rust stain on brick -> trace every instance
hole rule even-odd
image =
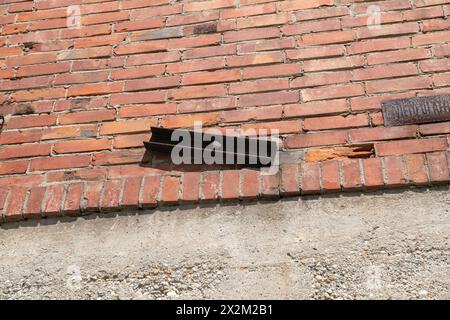
[[[363,145],[343,147],[324,148],[307,150],[305,160],[307,162],[318,162],[330,160],[358,159],[362,159],[369,158],[374,156],[374,147],[372,143],[367,145]]]

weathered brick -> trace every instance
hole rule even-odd
[[[284,196],[291,196],[300,194],[299,171],[299,164],[282,164],[280,170],[281,168],[281,177],[280,194]]]
[[[168,205],[172,205],[177,204],[179,199],[180,199],[180,178],[176,176],[163,176],[162,186],[161,201],[164,204]]]
[[[301,186],[302,194],[308,195],[309,194],[318,194],[321,192],[320,179],[320,169],[318,163],[302,163],[301,168]]]
[[[71,184],[67,186],[67,190],[65,200],[63,207],[63,211],[64,215],[71,216],[76,216],[80,213],[81,209],[81,198],[84,192],[84,183],[80,182],[75,182],[77,183],[71,183]]]
[[[285,147],[290,149],[310,147],[319,146],[331,145],[346,144],[348,141],[348,133],[343,131],[339,131],[337,132],[330,132],[312,133],[293,135],[287,137],[284,142]]]
[[[253,200],[257,198],[259,194],[259,188],[260,190],[259,181],[259,172],[255,170],[243,169],[245,170],[241,170],[241,195],[242,199],[249,200]]]
[[[37,218],[41,216],[43,202],[46,190],[46,187],[34,187],[30,189],[30,192],[27,201],[24,207],[23,214],[24,218]]]
[[[384,163],[386,179],[386,185],[389,187],[396,187],[401,186],[406,184],[407,182],[404,171],[404,166],[401,157],[397,156],[390,156],[384,158]]]
[[[239,171],[235,170],[224,170],[222,174],[222,182],[221,193],[220,198],[225,201],[230,200],[235,200],[239,199],[240,191],[240,178]]]
[[[362,127],[368,125],[368,118],[366,114],[358,114],[356,115],[349,115],[345,117],[340,116],[336,116],[315,118],[309,118],[304,120],[304,130],[314,130],[335,129],[357,127]]]
[[[425,159],[424,155],[420,154],[410,154],[404,156],[409,180],[412,184],[417,185],[426,185],[428,182],[428,178],[425,165]]]
[[[367,189],[374,189],[384,187],[384,181],[381,162],[380,158],[370,158],[368,159],[362,159],[362,164],[364,175],[364,184]]]
[[[448,144],[446,139],[438,138],[432,139],[421,139],[409,140],[393,141],[375,144],[376,155],[381,156],[386,156],[407,154],[420,153],[440,151],[444,151],[448,149]]]
[[[120,199],[121,187],[121,180],[110,180],[105,182],[102,195],[100,204],[100,208],[102,212],[115,211],[119,209],[120,207],[119,203]]]
[[[148,176],[144,178],[144,179],[142,192],[140,202],[142,206],[142,207],[146,208],[147,207],[156,207],[159,199],[158,199],[160,191],[161,176]]]
[[[432,153],[427,153],[426,156],[430,178],[431,183],[441,183],[450,181],[449,173],[448,160],[445,152],[434,152]]]
[[[66,156],[62,157],[40,158],[32,159],[30,166],[30,171],[40,171],[60,169],[71,168],[85,167],[89,166],[90,162],[90,156],[86,156]]]
[[[9,161],[7,162],[3,161],[1,162],[0,163],[0,175],[1,175],[22,174],[26,172],[28,167],[28,162],[26,161]]]
[[[342,173],[343,177],[342,184],[343,190],[348,191],[354,190],[358,190],[362,188],[361,174],[360,169],[360,160],[355,160],[346,160],[342,161]]]
[[[22,213],[23,207],[25,203],[27,195],[27,189],[23,187],[16,187],[11,189],[7,205],[4,210],[4,215],[3,213],[4,218],[7,222],[18,221],[23,219]]]
[[[209,201],[216,200],[218,197],[220,179],[219,172],[215,172],[209,171],[211,172],[205,172],[202,174],[201,191],[201,200],[204,201]]]
[[[186,172],[183,177],[183,185],[182,196],[181,200],[184,202],[198,202],[200,198],[199,199],[200,183],[200,173],[198,172]]]
[[[327,193],[328,192],[337,192],[341,190],[340,176],[339,161],[326,161],[321,163],[321,170],[322,188],[323,192]]]

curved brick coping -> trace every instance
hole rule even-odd
[[[176,175],[162,175],[131,177],[101,181],[75,181],[56,184],[49,184],[45,186],[0,188],[0,211],[2,215],[2,222],[18,221],[26,219],[55,216],[76,216],[89,213],[121,210],[213,201],[254,200],[261,198],[271,198],[339,192],[412,186],[427,186],[450,183],[448,154],[444,152],[428,153],[365,159],[336,160],[317,163],[289,164],[282,165],[278,174],[270,176],[261,175],[259,171],[246,169],[240,170],[196,172],[181,173]]]

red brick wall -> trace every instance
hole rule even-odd
[[[0,212],[6,220],[55,215],[76,215],[87,212],[215,200],[234,200],[440,183],[449,182],[447,153],[450,123],[443,123],[384,128],[379,101],[386,99],[450,93],[450,0],[393,0],[374,2],[351,0],[305,0],[283,1],[261,0],[129,0],[117,1],[95,0],[0,0],[0,112],[7,119],[0,135]],[[375,143],[375,153],[368,159],[342,158],[283,165],[280,174],[262,177],[258,171],[246,170],[186,172],[141,166],[144,153],[143,141],[149,139],[149,126],[190,127],[196,119],[208,126],[233,129],[274,128],[281,131],[285,149],[302,150],[314,154],[316,148]],[[81,29],[67,28],[67,9],[68,5],[80,5]],[[381,10],[381,29],[367,28],[369,5],[377,5]]]

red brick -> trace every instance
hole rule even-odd
[[[388,127],[366,128],[351,130],[349,134],[352,142],[363,142],[385,140],[390,140],[406,138],[414,138],[418,131],[418,126],[412,125],[410,126]]]
[[[342,163],[342,170],[343,178],[342,185],[344,191],[357,190],[361,189],[362,185],[360,169],[360,160],[345,160],[340,163]]]
[[[363,159],[362,162],[364,174],[364,184],[367,189],[371,189],[380,188],[384,186],[384,180],[382,170],[381,162],[380,158],[370,158],[368,159]]]
[[[420,46],[434,44],[439,44],[444,43],[449,41],[450,37],[450,31],[446,30],[447,31],[441,31],[428,33],[424,34],[416,35],[412,37],[412,45],[415,46]]]
[[[321,163],[321,168],[322,186],[323,192],[327,193],[328,192],[336,192],[341,190],[339,163],[338,161],[326,161]]]
[[[441,123],[437,123],[421,125],[419,126],[419,130],[421,134],[427,136],[425,135],[445,134],[449,134],[450,132],[450,122],[445,122]]]
[[[13,117],[6,123],[5,128],[8,129],[14,129],[25,128],[36,127],[51,126],[56,124],[56,120],[57,116],[55,115],[30,115],[32,116],[27,116]]]
[[[48,87],[50,82],[50,77],[45,76],[43,77],[38,77],[18,79],[0,81],[0,90],[9,91],[25,89],[39,88],[42,87]]]
[[[125,84],[124,91],[138,91],[150,89],[155,89],[175,87],[179,86],[180,82],[180,77],[176,76],[170,77],[152,78],[126,81]]]
[[[25,144],[27,145],[10,146],[0,147],[0,160],[18,158],[24,158],[40,156],[47,156],[50,154],[51,146],[50,144]]]
[[[278,173],[276,174],[261,174],[261,197],[266,198],[275,198],[279,196],[280,190],[280,177]]]
[[[143,145],[143,141],[147,141],[150,140],[151,135],[149,134],[137,134],[135,135],[127,135],[115,136],[114,139],[114,148],[119,149],[129,148],[136,147],[140,147]]]
[[[301,77],[296,78],[291,81],[291,88],[308,88],[333,84],[346,83],[350,82],[352,78],[352,73],[349,71],[337,71],[339,72],[334,72],[307,74]]]
[[[0,222],[3,218],[2,212],[6,205],[6,201],[9,193],[10,191],[8,189],[0,188]]]
[[[446,182],[450,181],[449,176],[448,160],[445,152],[435,152],[433,153],[429,153],[426,155],[428,166],[430,177],[430,181],[433,183],[439,183]]]
[[[302,46],[308,46],[328,44],[345,43],[354,41],[356,38],[356,32],[352,30],[348,30],[344,31],[326,32],[320,33],[313,34],[315,33],[307,34],[302,36],[299,42]]]
[[[73,183],[68,186],[67,189],[65,201],[63,207],[63,211],[64,215],[71,216],[76,216],[80,213],[81,209],[81,198],[84,192],[84,183],[80,182],[76,182],[78,183]]]
[[[107,81],[109,76],[109,71],[96,71],[92,72],[88,72],[67,74],[56,74],[54,81],[54,85],[80,84],[83,83],[96,82]]]
[[[30,171],[40,171],[71,168],[85,167],[89,166],[90,162],[90,156],[82,156],[69,156],[57,157],[45,158],[33,159],[31,160]]]
[[[204,127],[213,125],[217,124],[218,120],[218,113],[208,113],[206,114],[187,115],[173,116],[167,116],[162,119],[161,126],[165,128],[176,128],[193,127],[195,122],[201,122]]]
[[[79,96],[85,96],[105,94],[120,92],[122,91],[124,84],[121,82],[115,82],[111,83],[102,83],[88,84],[72,86],[68,89],[67,95],[68,97]]]
[[[388,52],[374,53],[368,54],[367,61],[369,65],[383,64],[397,62],[401,62],[421,60],[426,59],[431,57],[431,53],[428,49],[422,48],[410,48],[412,49],[398,50]]]
[[[100,135],[108,135],[124,133],[128,133],[147,132],[150,130],[150,127],[157,125],[157,119],[144,119],[142,120],[137,120],[119,121],[115,122],[103,123],[100,128]]]
[[[148,105],[128,106],[121,107],[119,111],[119,118],[131,118],[151,116],[160,115],[171,114],[176,113],[177,109],[176,104],[156,104],[152,105]]]
[[[433,139],[423,139],[409,140],[393,141],[381,143],[375,145],[376,154],[379,156],[400,155],[404,154],[421,153],[439,151],[444,151],[448,149],[448,144],[446,139],[438,138]]]
[[[158,197],[160,192],[161,176],[148,176],[144,178],[144,183],[142,191],[140,203],[141,203],[142,207],[146,208],[147,207],[156,207],[158,203]]]
[[[175,176],[165,176],[163,177],[162,188],[161,199],[162,203],[168,205],[172,205],[177,204],[179,199],[180,183],[180,178]]]
[[[201,196],[201,200],[206,201],[210,201],[218,199],[219,185],[220,181],[219,180],[219,173],[217,172],[204,172],[202,175],[201,191],[202,190]]]
[[[158,91],[148,92],[138,92],[127,94],[115,94],[111,95],[110,101],[111,105],[120,105],[138,103],[148,103],[165,102],[167,95],[167,91],[159,90]]]
[[[365,93],[364,87],[360,84],[349,84],[347,85],[338,85],[327,87],[323,87],[311,89],[305,89],[301,91],[302,99],[307,102],[312,101],[329,99],[344,98],[364,95]]]
[[[345,53],[345,47],[342,45],[334,45],[330,46],[325,46],[309,48],[304,48],[292,50],[287,50],[286,53],[288,59],[295,60],[304,60],[320,58],[327,58],[343,56]]]
[[[409,179],[410,183],[411,182],[415,185],[426,185],[428,182],[428,178],[425,165],[425,160],[424,155],[420,154],[412,154],[404,156],[407,170]]]
[[[319,163],[303,163],[301,166],[301,176],[302,182],[301,184],[302,194],[308,195],[309,194],[318,194],[321,192],[319,167]]]
[[[313,0],[305,2],[306,1],[300,0],[293,0],[291,1],[284,1],[280,4],[279,9],[282,11],[300,10],[307,9],[318,8],[322,6],[333,5],[333,0]]]
[[[241,122],[245,122],[253,120],[262,120],[277,119],[281,119],[283,110],[281,106],[272,106],[268,107],[263,107],[252,109],[245,109],[226,111],[222,112],[220,116],[221,118],[221,122],[225,123],[236,122],[236,123]]]
[[[102,139],[93,139],[79,140],[63,141],[55,143],[53,151],[58,154],[69,153],[73,153],[84,152],[104,150],[111,148],[111,143],[109,139],[104,138]]]
[[[61,73],[69,72],[70,70],[70,63],[66,62],[61,63],[47,64],[42,65],[30,66],[23,66],[18,68],[16,76],[19,77],[24,77],[40,75],[45,75]]]
[[[126,164],[139,163],[143,161],[145,155],[143,149],[138,149],[134,150],[115,151],[111,152],[109,151],[94,153],[92,159],[92,163],[94,166],[109,165]]]
[[[386,178],[386,183],[388,187],[396,187],[401,186],[406,184],[407,180],[405,176],[403,163],[401,157],[397,156],[390,156],[384,158],[384,163]]]
[[[230,82],[239,81],[241,77],[240,70],[222,70],[220,71],[209,72],[189,73],[184,75],[182,81],[182,85],[187,85],[206,84],[213,83]]]
[[[283,117],[300,117],[330,114],[337,113],[343,113],[347,111],[347,104],[346,100],[332,100],[330,101],[325,101],[305,103],[301,104],[285,105],[283,109]]]
[[[366,87],[367,93],[379,93],[396,91],[400,91],[416,89],[426,89],[432,87],[432,81],[430,77],[425,77],[412,77],[397,79],[382,80],[367,82]]]
[[[233,55],[237,53],[237,46],[234,44],[226,44],[228,45],[215,46],[200,48],[191,49],[187,50],[183,53],[183,58],[186,59],[193,59],[211,57],[216,57],[228,55]]]
[[[231,83],[229,87],[229,94],[243,94],[255,92],[274,91],[280,90],[289,89],[289,80],[286,78],[280,78],[276,79],[264,79],[253,81],[247,81],[236,83]]]
[[[239,171],[235,170],[224,170],[222,173],[222,178],[221,199],[226,201],[229,200],[235,200],[239,199],[240,191],[240,178]]]
[[[335,129],[344,128],[359,127],[368,126],[368,118],[366,114],[358,114],[356,115],[349,115],[345,117],[339,116],[323,117],[317,118],[313,118],[305,119],[304,124],[304,130],[314,130]]]
[[[25,173],[27,171],[28,163],[27,161],[12,161],[6,162],[2,161],[1,163],[0,161],[0,175],[21,174]]]
[[[301,68],[300,64],[280,64],[282,65],[266,66],[246,68],[243,69],[243,79],[253,79],[271,77],[277,77],[289,75],[295,75],[301,73]]]
[[[226,89],[224,85],[211,85],[207,86],[202,86],[186,87],[175,89],[170,92],[170,97],[175,100],[179,100],[194,99],[200,98],[219,97],[226,96]]]
[[[103,182],[95,181],[89,181],[91,182],[87,182],[85,192],[83,196],[82,209],[87,212],[99,211],[100,209],[100,202],[103,186]]]
[[[133,79],[151,77],[149,76],[162,75],[165,71],[165,65],[151,65],[147,66],[123,69],[116,69],[111,71],[111,78],[114,80]]]
[[[355,42],[350,44],[347,49],[349,54],[359,54],[377,51],[395,50],[409,48],[410,44],[410,40],[409,37],[397,37],[393,38],[388,38],[372,39],[365,41],[361,41]],[[381,54],[377,56],[381,56]]]
[[[295,103],[299,101],[299,95],[298,91],[278,91],[280,92],[267,93],[263,93],[243,95],[239,97],[239,106],[244,107],[261,106],[278,104]]]
[[[22,215],[22,211],[27,195],[27,189],[22,187],[14,187],[10,191],[9,199],[4,211],[4,218],[7,222],[18,221],[22,220],[23,216]]]
[[[284,38],[282,39],[275,39],[261,40],[250,42],[240,44],[240,53],[252,53],[261,51],[274,50],[287,49],[291,49],[296,47],[294,38]]]
[[[111,120],[115,120],[116,116],[115,110],[98,110],[92,111],[81,112],[62,114],[59,117],[58,121],[60,125],[73,124],[83,123],[98,122]]]
[[[307,134],[292,135],[287,137],[284,142],[285,147],[291,149],[308,147],[319,146],[346,144],[348,141],[348,132],[339,131],[337,132],[309,133]]]
[[[286,13],[276,13],[278,14],[267,15],[263,15],[252,17],[241,18],[237,19],[237,29],[252,28],[268,26],[275,25],[283,25],[289,22],[290,18],[290,15]]]
[[[242,199],[248,200],[252,200],[258,198],[260,186],[259,188],[259,172],[255,170],[243,169],[245,170],[241,170],[241,178],[242,182],[241,187],[241,195]]]
[[[399,35],[414,34],[419,32],[420,30],[419,24],[416,22],[411,22],[409,23],[403,23],[397,24],[385,25],[381,28],[361,28],[358,33],[358,38],[361,39],[371,38],[384,37],[393,35],[397,36]]]
[[[265,133],[261,131],[265,129],[267,133],[272,134],[280,134],[297,133],[301,132],[301,120],[292,120],[290,121],[266,122],[257,123],[253,124],[252,123],[246,124],[241,125],[241,133],[244,135],[254,135],[256,130],[256,134]]]
[[[199,202],[200,174],[199,172],[186,172],[183,177],[183,184],[182,201],[185,202]]]
[[[299,164],[282,164],[281,167],[281,179],[280,194],[283,196],[291,196],[300,194],[299,177]]]
[[[236,4],[234,0],[208,0],[210,1],[196,2],[192,2],[184,5],[184,11],[187,12],[200,11],[204,11],[214,9],[232,7]]]
[[[23,213],[24,218],[37,218],[41,216],[43,202],[46,190],[46,187],[34,187],[30,189],[30,191]]]
[[[110,180],[105,182],[103,190],[103,194],[101,198],[101,202],[100,207],[101,211],[105,212],[108,211],[115,211],[119,209],[119,205],[121,185],[121,181],[119,180]]]
[[[123,192],[121,202],[121,207],[124,208],[128,209],[132,208],[135,209],[139,207],[139,201],[142,182],[142,178],[138,177],[132,177],[125,179],[125,181],[123,187]]]

